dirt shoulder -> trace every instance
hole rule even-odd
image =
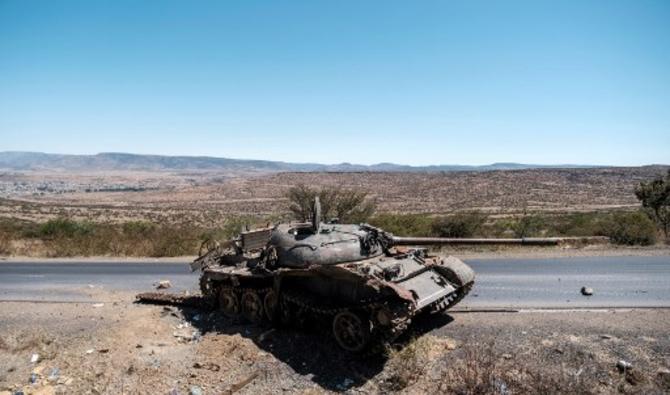
[[[134,294],[114,293],[106,296],[104,305],[69,303],[0,303],[0,391],[22,390],[27,394],[80,393],[167,393],[176,389],[180,394],[199,389],[205,394],[304,393],[354,392],[379,393],[468,392],[479,388],[488,392],[507,390],[517,393],[662,393],[669,390],[670,344],[666,331],[670,324],[670,310],[615,310],[598,312],[468,313],[421,317],[414,321],[413,331],[384,356],[353,356],[340,352],[328,334],[311,330],[273,329],[226,319],[216,312],[193,309],[133,304]],[[633,366],[620,371],[616,366],[621,359]],[[32,354],[38,354],[38,361],[31,362]]]

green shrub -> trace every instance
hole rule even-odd
[[[574,213],[561,215],[557,215],[548,220],[548,234],[559,236],[581,236],[604,235],[606,224],[611,214],[595,212],[588,213]]]
[[[8,235],[3,232],[1,233],[0,234],[0,255],[9,255],[11,252],[11,240]]]
[[[539,215],[532,215],[524,214],[523,216],[517,219],[513,222],[511,222],[510,227],[516,237],[522,238],[523,237],[527,237],[538,236],[545,227],[546,226],[545,219]]]
[[[190,255],[195,253],[196,249],[199,244],[196,237],[194,237],[193,230],[173,227],[164,227],[158,232],[157,232],[152,240],[149,256],[156,257],[164,257]]]
[[[432,224],[432,234],[442,237],[449,237],[458,238],[471,237],[477,234],[481,234],[480,232],[487,219],[486,215],[480,212],[470,212],[466,213],[460,213],[450,216],[435,219]]]
[[[617,244],[634,245],[650,245],[655,243],[656,239],[656,227],[653,221],[644,213],[638,211],[634,212],[616,213],[611,215],[609,222],[605,229],[605,235],[610,237],[612,242]]]
[[[122,229],[123,233],[129,236],[136,236],[145,237],[149,235],[153,231],[157,228],[153,223],[144,221],[131,221],[123,224]]]
[[[371,225],[378,227],[399,236],[427,236],[432,234],[432,229],[433,219],[425,214],[380,214],[373,217],[369,221]]]
[[[64,237],[69,238],[77,236],[87,235],[93,233],[94,229],[94,225],[92,223],[84,221],[78,221],[62,218],[56,218],[48,221],[40,226],[37,233],[41,236],[52,237]]]

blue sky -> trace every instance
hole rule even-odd
[[[478,164],[506,161],[547,164],[569,163],[629,165],[670,162],[670,1],[301,1],[54,1],[0,0],[0,150],[29,150],[64,153],[124,152],[215,156],[307,162],[337,163]]]

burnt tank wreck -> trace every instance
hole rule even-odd
[[[190,265],[193,270],[201,270],[200,286],[203,295],[227,317],[242,317],[253,323],[269,322],[278,325],[289,325],[311,319],[326,320],[337,343],[346,351],[359,352],[374,344],[392,341],[406,329],[415,315],[422,312],[438,313],[453,306],[466,296],[474,284],[475,274],[469,266],[454,257],[429,254],[425,248],[406,247],[412,245],[443,244],[455,243],[457,239],[427,238],[402,238],[366,224],[350,224],[322,223],[318,199],[315,203],[311,222],[282,224],[270,227],[243,232],[235,239],[209,245],[205,252]]]
[[[200,306],[203,300],[229,318],[242,318],[251,323],[301,327],[308,323],[318,323],[328,328],[339,346],[350,352],[361,352],[377,345],[390,343],[407,329],[416,315],[441,313],[455,305],[467,295],[474,285],[475,273],[468,265],[455,257],[431,253],[421,245],[488,245],[492,244],[555,245],[568,242],[580,244],[607,241],[601,237],[524,238],[464,238],[400,237],[367,224],[322,223],[318,197],[314,204],[310,222],[284,223],[240,233],[236,238],[222,242],[208,241],[201,248],[201,252],[191,265],[192,270],[201,272],[200,281],[201,297],[199,302],[192,298],[162,293],[144,293],[137,296],[139,302]]]

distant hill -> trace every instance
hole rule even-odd
[[[81,171],[122,170],[175,171],[214,170],[218,171],[274,173],[279,172],[311,172],[315,171],[332,172],[364,172],[368,171],[411,172],[433,172],[478,171],[547,168],[588,168],[597,166],[568,164],[560,165],[541,165],[510,163],[497,163],[481,166],[449,165],[413,166],[391,163],[384,163],[365,165],[345,163],[330,165],[311,163],[294,163],[275,161],[236,159],[201,156],[170,156],[121,153],[101,153],[93,155],[69,155],[34,152],[0,151],[0,169],[13,170],[58,170]]]

